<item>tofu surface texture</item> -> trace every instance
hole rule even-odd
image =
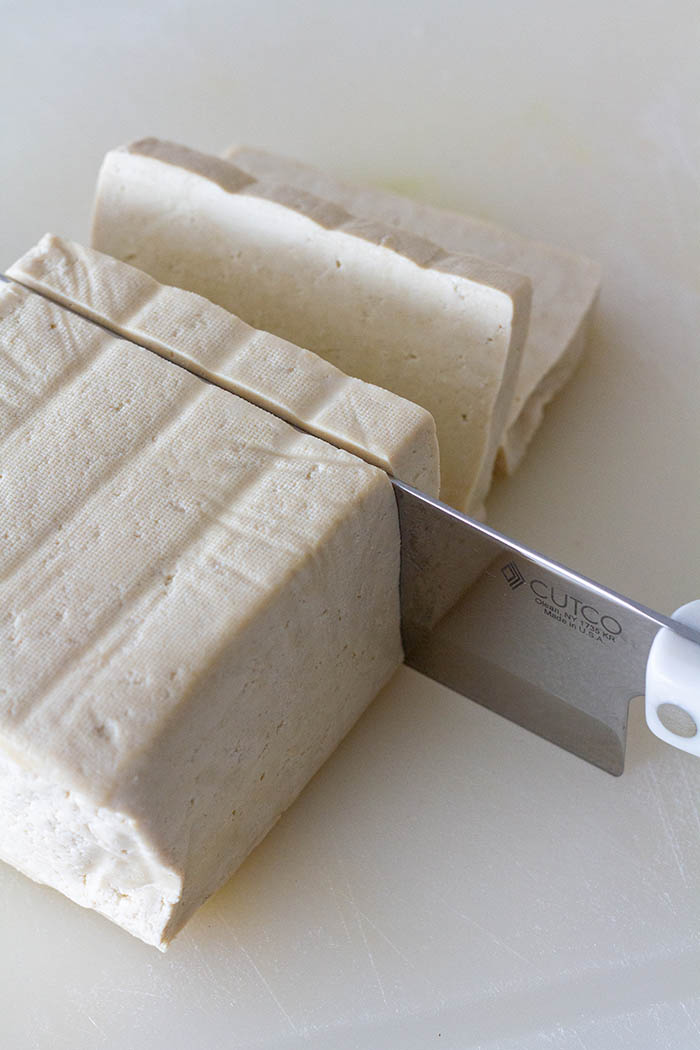
[[[390,191],[350,184],[302,163],[252,148],[233,145],[224,156],[254,178],[273,179],[334,202],[360,218],[383,221],[430,240],[451,251],[477,254],[531,278],[533,289],[531,315],[519,375],[497,459],[498,472],[513,473],[543,417],[544,408],[569,379],[582,354],[600,282],[600,268],[592,261],[545,243],[534,241],[479,219],[420,203]]]
[[[102,913],[148,943],[163,949],[197,907],[223,883],[279,818],[399,665],[399,531],[393,490],[386,472],[309,435],[236,396],[16,285],[0,284],[0,508],[4,537],[0,552],[0,856],[29,876]]]
[[[208,380],[235,393],[309,432],[353,453],[433,497],[439,494],[439,459],[435,422],[427,410],[386,390],[346,375],[316,354],[263,331],[254,329],[221,307],[192,292],[164,286],[144,272],[91,248],[48,234],[7,271],[13,278],[177,363]]]
[[[348,374],[390,390],[425,407],[435,419],[440,449],[442,499],[469,512],[480,506],[489,486],[496,454],[512,402],[529,315],[530,281],[494,263],[452,252],[381,221],[356,218],[339,205],[270,179],[258,180],[224,160],[151,138],[108,153],[99,176],[93,228],[93,247],[139,267],[164,283],[190,289],[229,309],[247,322],[316,352]]]

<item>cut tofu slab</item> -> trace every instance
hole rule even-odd
[[[0,284],[0,654],[0,856],[32,878],[51,885],[82,905],[96,909],[148,943],[163,949],[201,902],[225,881],[298,794],[402,660],[399,626],[399,530],[392,486],[385,472],[296,429],[246,401],[18,286]]]
[[[545,243],[533,241],[479,219],[423,204],[392,192],[348,184],[324,172],[289,159],[244,146],[232,146],[224,156],[253,178],[281,182],[335,203],[362,219],[381,221],[428,239],[453,252],[474,253],[530,277],[533,293],[529,328],[513,399],[495,465],[500,473],[512,473],[520,462],[531,439],[542,420],[545,407],[570,378],[585,347],[586,336],[600,284],[600,269],[594,262]]]
[[[426,410],[390,392],[348,376],[312,352],[270,334],[251,328],[234,315],[196,294],[161,285],[144,272],[93,249],[48,234],[7,271],[13,278],[177,363],[319,437],[357,455],[434,497],[439,491],[439,460],[435,422]]]
[[[339,206],[271,181],[257,181],[226,161],[151,138],[110,152],[103,163],[98,184],[93,233],[94,247],[143,269],[160,281],[195,291],[231,310],[248,322],[318,353],[345,372],[392,391],[425,407],[436,419],[441,461],[441,498],[470,512],[480,505],[489,486],[494,460],[511,404],[529,315],[530,282],[510,271],[475,258],[450,254],[432,243],[382,223],[355,219]]]

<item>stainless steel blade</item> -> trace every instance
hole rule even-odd
[[[401,563],[402,636],[408,665],[615,775],[623,771],[629,700],[643,692],[647,654],[659,627],[666,627],[700,646],[700,632],[653,611],[553,561],[399,481],[392,478],[399,514],[402,546]],[[20,285],[123,340],[118,332],[39,290]],[[21,283],[0,273],[0,280],[14,284]]]
[[[408,665],[616,776],[623,772],[629,701],[643,692],[648,650],[659,628],[664,626],[700,645],[700,633],[612,591],[394,479],[402,539],[401,578],[402,632]]]

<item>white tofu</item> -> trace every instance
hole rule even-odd
[[[331,201],[362,219],[382,221],[438,243],[447,250],[478,255],[530,277],[533,290],[530,322],[516,387],[496,463],[498,471],[511,474],[519,464],[530,441],[542,420],[545,407],[569,379],[581,356],[600,283],[600,269],[594,262],[545,243],[529,240],[513,232],[475,218],[420,203],[390,191],[348,184],[326,173],[300,163],[253,148],[233,146],[224,155],[240,169],[258,179],[275,180]]]
[[[311,433],[347,450],[434,497],[439,491],[439,460],[435,422],[426,410],[390,392],[348,376],[312,352],[251,327],[227,311],[196,294],[164,286],[144,272],[93,249],[48,234],[7,271],[16,280],[168,358]]]
[[[241,316],[247,322],[316,352],[347,373],[390,390],[425,407],[435,418],[440,446],[442,499],[471,511],[480,505],[489,485],[495,456],[511,403],[529,314],[530,281],[479,259],[448,254],[433,244],[381,223],[356,220],[339,206],[271,182],[259,182],[222,160],[152,139],[110,152],[103,163],[98,185],[93,234],[93,246],[144,270],[160,281],[195,291]]]
[[[398,521],[391,483],[384,472],[309,435],[146,350],[112,336],[88,321],[17,286],[0,285],[0,669],[0,854],[5,861],[113,920],[146,942],[163,948],[202,901],[224,882],[289,805],[400,663]]]

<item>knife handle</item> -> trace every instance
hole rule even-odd
[[[675,747],[700,757],[700,646],[676,634],[668,628],[662,628],[653,641],[647,662],[645,703],[647,725],[656,736]],[[673,614],[673,618],[700,630],[700,600],[682,606]]]

